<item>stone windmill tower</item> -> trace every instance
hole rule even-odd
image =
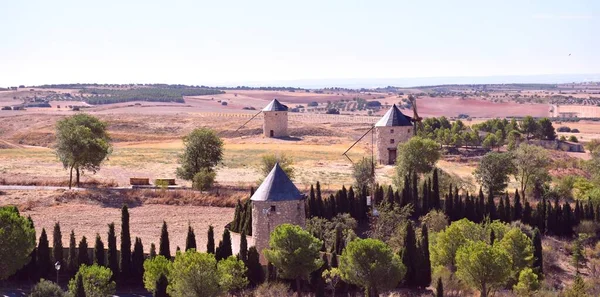
[[[256,191],[251,198],[252,204],[252,234],[255,245],[260,255],[260,263],[266,266],[267,262],[263,254],[263,250],[269,247],[270,233],[278,226],[286,223],[298,225],[305,228],[305,204],[304,197],[285,173],[278,163],[277,163]]]
[[[395,104],[394,104],[374,126],[375,131],[377,160],[380,164],[395,164],[397,156],[397,147],[399,143],[407,141],[411,137],[413,136],[413,119],[403,114]]]
[[[264,121],[263,126],[263,135],[266,137],[288,137],[288,106],[281,104],[277,99],[273,99],[264,109],[262,109]]]

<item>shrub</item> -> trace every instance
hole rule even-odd
[[[569,127],[565,126],[560,126],[562,127],[557,128],[557,132],[570,132],[572,131]]]
[[[43,279],[41,279],[33,288],[30,293],[29,297],[61,297],[65,295],[61,288],[56,283]]]
[[[580,131],[579,130],[575,128],[576,129],[571,129],[571,131],[569,132],[574,133],[580,133]]]
[[[11,110],[13,109],[9,106],[4,106],[4,108],[3,106],[1,110]]]
[[[571,142],[578,142],[578,138],[576,136],[572,135],[567,139]]]
[[[193,185],[194,189],[202,191],[209,190],[213,185],[216,177],[216,173],[212,170],[207,168],[203,168],[193,176]]]
[[[288,297],[295,296],[291,290],[290,290],[289,286],[283,283],[275,282],[265,283],[259,286],[255,291],[255,296],[268,297]]]

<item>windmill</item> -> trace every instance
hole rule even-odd
[[[370,133],[371,133],[371,179],[373,184],[371,188],[371,199],[375,198],[374,192],[375,194],[374,180],[375,182],[375,172],[374,167],[375,169],[374,156],[374,145],[375,141],[374,132],[375,125],[372,125],[365,133],[346,150],[342,155],[346,157],[353,165],[355,164],[351,158],[346,154],[366,136]],[[374,201],[371,200],[371,205],[374,206]]]
[[[418,124],[422,121],[422,118],[418,116],[417,110],[416,97],[411,94],[411,95],[408,96],[408,99],[411,104],[413,111],[413,116],[412,120],[414,124],[413,135],[417,135]]]
[[[264,119],[263,128],[263,135],[267,137],[289,137],[288,130],[288,107],[285,105],[280,103],[277,99],[273,99],[266,107],[261,110],[242,125],[234,131],[237,132],[257,116],[262,113],[264,114],[263,121]]]

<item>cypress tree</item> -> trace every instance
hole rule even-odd
[[[246,234],[242,231],[242,232],[240,235],[240,241],[239,258],[245,263],[247,262],[248,258],[248,250]]]
[[[429,205],[429,194],[427,181],[424,181],[422,189],[422,213],[425,214],[430,211],[429,210],[430,206]]]
[[[335,252],[331,254],[331,259],[330,264],[329,264],[331,268],[337,268],[339,264],[338,262],[338,258],[336,253]]]
[[[595,220],[596,222],[600,222],[600,204],[598,204],[597,206],[596,204],[595,216]]]
[[[533,225],[532,216],[532,210],[531,206],[528,201],[525,201],[522,215],[521,220],[524,224]]]
[[[250,236],[252,235],[252,215],[251,210],[252,208],[250,199],[249,198],[246,202],[245,207],[245,224],[243,229],[246,234]]]
[[[74,297],[86,297],[85,291],[84,288],[82,274],[78,274],[77,276],[77,280],[75,288],[75,292]]]
[[[310,282],[312,286],[312,290],[315,294],[315,297],[325,297],[325,286],[324,281],[322,277],[322,273],[327,269],[327,267],[324,262],[322,266],[318,269],[314,271],[310,274]],[[321,258],[326,258],[326,254],[322,254]]]
[[[215,250],[214,233],[214,229],[212,225],[210,225],[208,231],[207,251],[207,253],[215,254]]]
[[[502,198],[501,199],[500,197],[497,211],[498,215],[498,219],[503,222],[507,222],[505,215],[506,211],[505,208],[505,204]]]
[[[536,217],[536,224],[541,233],[545,233],[546,231],[546,218],[547,212],[546,207],[547,209],[545,197],[543,198],[541,203],[538,203],[536,207],[536,213],[535,211]]]
[[[241,218],[242,208],[241,201],[238,199],[235,209],[234,216],[234,218],[230,225],[230,228],[235,232],[240,232],[240,229],[243,228],[244,223],[242,219]]]
[[[595,219],[594,207],[591,201],[591,199],[588,200],[589,212],[587,220],[594,221]]]
[[[347,190],[343,184],[341,191],[340,192],[340,206],[338,212],[339,213],[349,213],[348,205]]]
[[[155,285],[156,289],[153,295],[155,297],[165,297],[169,296],[167,293],[168,281],[167,277],[163,274],[161,273],[160,277],[157,280]]]
[[[78,266],[85,265],[90,265],[91,260],[90,262],[88,251],[88,247],[87,240],[85,236],[83,236],[79,243],[78,254]]]
[[[576,220],[573,213],[572,209],[569,203],[565,201],[563,208],[563,213],[562,222],[561,226],[563,227],[563,231],[562,234],[569,237],[573,235],[573,229],[576,224]]]
[[[167,258],[167,259],[171,259],[170,248],[169,235],[166,222],[164,221],[161,229],[161,233],[159,247],[159,255],[161,255]]]
[[[219,242],[218,253],[216,253],[216,257],[217,261],[228,258],[230,256],[232,256],[232,247],[231,238],[229,230],[225,229],[223,235],[222,241]]]
[[[324,217],[325,216],[325,212],[324,208],[325,208],[321,193],[320,183],[321,182],[317,181],[316,186],[316,196],[315,198],[318,211],[317,209],[317,211],[320,217]]]
[[[310,191],[309,200],[309,216],[307,217],[316,217],[320,216],[318,209],[315,193],[314,188],[314,187],[311,183]]]
[[[486,206],[486,215],[488,215],[492,221],[498,218],[495,204],[493,195],[490,190]]]
[[[120,255],[120,262],[121,276],[125,281],[131,274],[131,241],[129,219],[129,214],[127,205],[122,205],[122,214],[121,221],[122,219],[121,230]]]
[[[491,246],[492,245],[495,243],[495,239],[496,239],[494,230],[492,229],[490,233],[490,238],[489,242]]]
[[[432,199],[433,203],[433,207],[436,209],[441,209],[440,197],[439,184],[438,169],[436,168],[438,167],[434,168],[433,177],[433,184],[432,188],[433,192],[432,195],[433,195]]]
[[[444,297],[443,288],[443,284],[441,278],[438,278],[436,289],[436,297]]]
[[[116,239],[115,226],[113,222],[108,225],[109,228],[107,236],[108,236],[107,242],[108,246],[107,254],[108,264],[108,268],[112,271],[113,275],[112,280],[117,279],[119,271],[119,263]]]
[[[542,245],[542,241],[540,232],[538,228],[535,228],[533,232],[533,236],[532,240],[534,249],[533,254],[534,257],[533,262],[533,268],[539,276],[543,276],[543,260]]]
[[[74,231],[72,230],[70,234],[69,247],[67,269],[72,272],[76,271],[77,269],[77,256],[76,241]]]
[[[94,263],[98,264],[100,266],[104,266],[106,265],[105,260],[105,256],[104,245],[99,234],[96,235],[96,236],[94,248]]]
[[[335,231],[336,233],[334,243],[333,252],[337,254],[341,254],[342,251],[344,247],[343,248],[343,243],[344,239],[343,238],[342,228],[339,224],[337,227],[336,225]]]
[[[579,224],[582,218],[582,214],[583,212],[579,201],[575,201],[575,207],[573,219],[575,225]]]
[[[417,287],[418,285],[417,281],[418,275],[418,264],[419,255],[417,250],[415,233],[413,227],[412,222],[409,220],[407,223],[406,228],[404,244],[404,248],[402,254],[402,261],[406,268],[406,273],[404,277],[404,282],[405,286],[410,287]]]
[[[141,284],[144,270],[143,266],[144,260],[144,254],[142,240],[136,236],[135,240],[134,247],[132,255],[132,271],[133,279],[137,284]]]
[[[413,172],[412,177],[412,184],[411,188],[412,190],[412,197],[413,201],[412,201],[414,208],[413,217],[415,218],[419,218],[421,214],[418,191],[418,183],[417,174]]]
[[[513,214],[514,210],[511,206],[508,192],[506,192],[505,195],[504,200],[505,210],[504,217],[507,223],[508,221],[509,223],[513,221]]]
[[[54,227],[53,234],[53,250],[54,262],[58,262],[64,265],[63,254],[62,236],[59,222],[57,222]]]
[[[259,261],[259,254],[255,246],[251,246],[248,251],[248,255],[246,264],[248,269],[247,272],[247,276],[251,287],[255,287],[261,284],[264,280],[264,274],[263,269]]]
[[[37,248],[35,245],[34,248],[30,254],[29,262],[17,272],[17,277],[21,280],[38,281],[37,276]],[[34,237],[36,237],[35,232],[34,223],[30,216],[27,217],[29,225],[34,231]],[[69,268],[66,265],[65,268]]]
[[[478,222],[482,222],[485,216],[486,212],[485,205],[485,201],[484,194],[482,188],[483,187],[480,187],[478,199],[479,210],[478,215],[479,213],[479,218]]]
[[[391,186],[392,185],[389,185],[386,191],[385,198],[386,196],[385,201],[386,203],[392,206],[394,205],[394,195],[393,190]]]
[[[39,240],[37,251],[37,258],[38,272],[40,277],[44,278],[48,278],[52,265],[50,255],[49,247],[49,243],[45,229],[43,227]]]
[[[357,220],[360,220],[360,216],[357,212],[357,205],[354,191],[352,186],[350,186],[348,190],[347,196],[348,204],[348,210],[351,216]]]
[[[417,279],[418,285],[419,287],[424,288],[428,287],[431,283],[431,276],[432,272],[431,265],[429,249],[428,234],[428,229],[425,223],[424,225],[423,223],[421,231],[421,237],[419,249],[420,249],[420,262],[417,267],[419,271]]]
[[[524,210],[522,207],[520,199],[520,197],[518,189],[514,191],[516,192],[515,193],[514,203],[512,219],[516,221],[517,220],[523,220]],[[527,202],[526,200],[526,204],[528,204]]]
[[[193,229],[189,223],[188,224],[188,232],[186,238],[186,243],[185,250],[187,251],[191,249],[197,249],[196,242],[195,234]]]
[[[154,243],[151,243],[151,246],[149,256],[151,259],[157,256],[156,249],[156,247]]]

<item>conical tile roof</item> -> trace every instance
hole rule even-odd
[[[273,168],[256,191],[251,198],[252,201],[281,201],[300,200],[304,197],[283,170],[277,162]]]
[[[287,106],[280,103],[277,99],[273,99],[266,107],[261,110],[264,111],[287,111],[288,109],[288,107]]]
[[[375,125],[377,127],[383,127],[404,126],[412,126],[412,118],[405,115],[400,111],[398,107],[394,104]]]

